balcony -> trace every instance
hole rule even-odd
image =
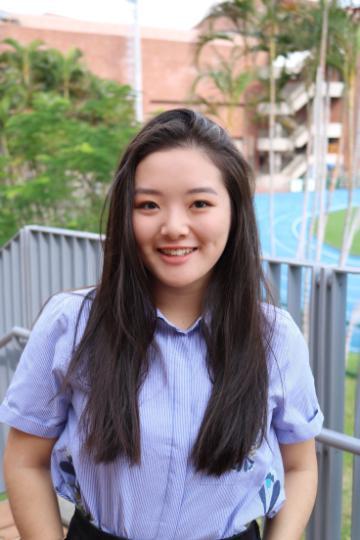
[[[315,85],[313,84],[308,87],[302,82],[290,82],[285,86],[280,95],[281,101],[276,104],[274,111],[276,115],[292,115],[301,110],[308,102],[314,98],[315,90]],[[339,98],[343,95],[344,86],[344,82],[336,82],[334,81],[324,85],[323,94],[324,96],[329,91],[329,97],[333,99]],[[267,115],[270,114],[270,103],[263,103],[258,106],[258,112],[263,115]]]
[[[276,136],[273,141],[273,151],[278,152],[290,152],[295,150],[295,149],[304,147],[309,141],[309,133],[305,125],[299,125],[291,135],[287,136]],[[341,137],[342,129],[342,123],[329,123],[327,127],[327,137],[330,139],[337,139]],[[270,152],[270,140],[268,136],[260,136],[257,140],[257,149],[262,152]]]

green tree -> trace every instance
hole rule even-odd
[[[74,97],[79,99],[88,93],[91,75],[86,68],[82,60],[83,54],[81,50],[76,48],[71,49],[64,54],[56,49],[52,48],[41,51],[37,64],[37,72],[38,76],[41,81],[43,90],[61,92],[64,98]]]
[[[35,89],[37,65],[40,57],[40,53],[39,49],[44,43],[40,40],[34,40],[28,45],[23,45],[11,38],[8,38],[2,41],[11,48],[2,53],[2,57],[9,67],[13,75],[17,74],[17,81],[22,90],[23,96],[25,101],[23,105],[28,105],[31,100],[32,94]]]
[[[33,223],[97,231],[102,204],[120,154],[137,129],[134,118],[133,95],[130,87],[113,82],[99,79],[82,65],[77,69],[79,54],[64,56],[62,61],[60,51],[34,50],[32,84],[31,93],[21,74],[22,64],[14,62],[14,56],[7,51],[0,55],[0,76],[3,83],[0,90],[0,120],[1,124],[0,157],[0,243],[4,242],[23,225]],[[67,65],[65,77],[63,69]],[[22,99],[25,91],[26,100]]]

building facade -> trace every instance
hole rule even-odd
[[[196,46],[202,25],[189,31],[141,28],[142,84],[142,96],[143,116],[145,120],[158,112],[181,106],[189,106],[208,112],[205,101],[215,105],[217,121],[229,129],[236,142],[255,169],[257,177],[257,189],[261,191],[269,189],[268,167],[270,144],[267,125],[269,106],[265,103],[257,110],[264,117],[262,122],[255,122],[246,110],[242,99],[232,110],[231,123],[229,119],[229,104],[225,95],[221,94],[210,81],[202,80],[200,86],[201,100],[194,90],[193,85],[199,73],[196,63]],[[0,40],[10,37],[25,45],[36,39],[42,40],[46,46],[57,48],[64,53],[74,47],[82,50],[87,67],[98,76],[133,86],[135,70],[134,53],[134,29],[130,26],[82,21],[53,15],[36,16],[3,14],[0,20]],[[301,79],[301,58],[292,68],[295,75],[284,88],[276,108],[276,135],[273,145],[276,167],[275,190],[287,190],[306,172],[311,132],[309,113],[314,97],[314,87],[306,88]],[[336,164],[341,133],[341,101],[344,85],[339,81],[333,81],[329,87],[331,103],[328,130],[329,151],[327,159],[330,167]],[[201,53],[201,66],[212,66],[215,55],[228,58],[231,52],[232,43],[224,40],[215,44],[217,54],[212,46],[206,46]],[[258,61],[265,63],[267,58],[260,56]]]

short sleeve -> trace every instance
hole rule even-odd
[[[73,331],[69,326],[69,319],[63,312],[64,305],[67,301],[66,294],[62,293],[51,298],[44,308],[31,333],[3,402],[0,407],[0,421],[27,433],[47,438],[58,437],[62,431],[67,418],[67,413],[70,401],[69,392],[64,392],[62,387],[67,365],[70,359],[73,343]]]
[[[278,372],[274,386],[275,402],[272,418],[272,424],[279,442],[283,444],[288,444],[305,441],[318,435],[322,428],[323,418],[316,394],[314,379],[309,362],[309,353],[307,345],[303,336],[296,324],[288,313],[278,309],[276,328],[276,342],[275,349],[276,365],[274,370]]]

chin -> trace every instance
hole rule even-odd
[[[163,280],[159,281],[159,285],[170,289],[182,291],[189,290],[189,291],[202,289],[206,284],[208,280],[207,280],[202,277],[193,279],[171,280]]]
[[[187,281],[179,282],[174,282],[170,281],[168,282],[163,282],[164,286],[175,289],[179,289],[180,290],[193,286],[195,283],[191,281],[192,282]]]

